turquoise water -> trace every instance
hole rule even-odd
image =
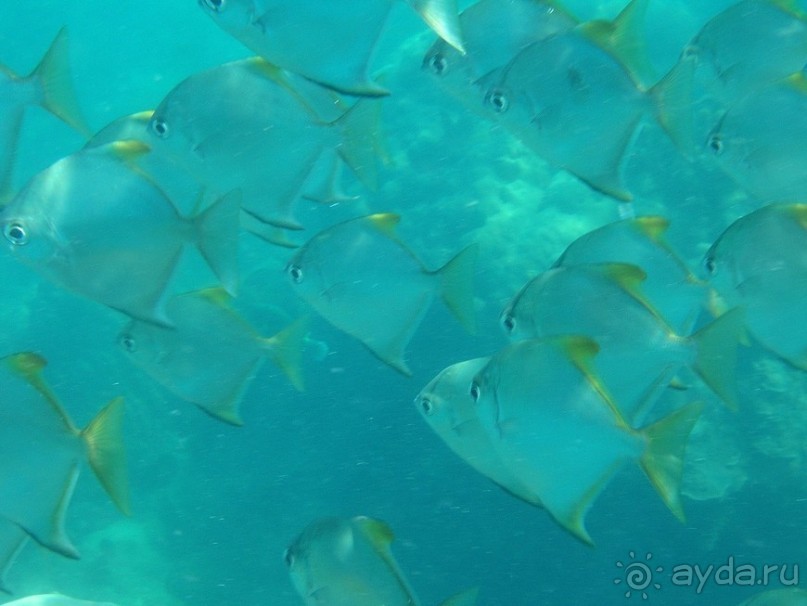
[[[84,425],[104,402],[120,394],[127,400],[126,438],[133,507],[130,519],[116,512],[88,470],[81,476],[66,525],[83,558],[73,562],[30,544],[7,575],[16,597],[51,591],[128,606],[153,605],[300,604],[280,556],[286,546],[311,520],[328,515],[368,515],[385,520],[397,532],[393,552],[426,606],[468,586],[480,586],[480,606],[626,603],[623,565],[650,555],[661,589],[647,588],[648,603],[733,605],[759,589],[707,582],[703,590],[674,584],[669,571],[680,565],[790,565],[804,563],[807,444],[806,377],[755,347],[742,349],[739,372],[741,411],[732,415],[707,392],[694,394],[708,402],[706,419],[692,440],[685,484],[696,498],[685,498],[686,525],[672,518],[637,467],[625,466],[587,515],[596,549],[578,544],[543,513],[510,497],[455,457],[420,419],[411,398],[447,364],[497,351],[506,341],[496,322],[502,306],[530,276],[546,268],[577,235],[618,218],[617,205],[568,176],[550,169],[494,123],[481,120],[442,93],[419,66],[434,37],[404,5],[397,7],[375,63],[393,95],[384,104],[384,131],[391,162],[383,168],[379,192],[368,192],[349,180],[344,187],[362,199],[334,208],[302,206],[298,215],[310,232],[366,211],[396,211],[403,216],[399,232],[430,268],[438,266],[471,241],[482,245],[476,286],[479,335],[469,337],[443,307],[434,305],[407,350],[413,378],[403,378],[319,318],[312,323],[312,337],[327,344],[329,355],[305,360],[306,391],[298,394],[272,365],[263,366],[243,401],[244,428],[220,424],[173,396],[127,362],[115,341],[125,317],[48,284],[4,254],[0,258],[2,276],[0,354],[33,349],[50,360],[46,376],[78,425]],[[81,107],[95,130],[119,116],[155,106],[173,86],[190,74],[249,54],[215,26],[193,2],[64,3],[28,0],[0,5],[0,60],[20,74],[31,70],[60,26],[69,25],[72,63]],[[662,213],[672,221],[670,240],[694,268],[708,246],[730,222],[757,206],[714,166],[681,158],[658,127],[646,127],[632,148],[623,173],[639,214]],[[290,291],[281,272],[289,253],[245,237],[242,243],[240,308],[263,334],[272,334],[307,308]],[[689,2],[652,4],[647,19],[649,47],[658,73],[666,71],[701,24],[730,2]],[[27,113],[19,150],[15,185],[83,144],[79,136],[36,107]],[[580,17],[613,16],[620,3],[575,1],[566,4]],[[189,259],[183,275],[199,270]]]

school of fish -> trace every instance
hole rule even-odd
[[[508,344],[469,360],[451,360],[413,399],[418,413],[450,450],[510,495],[544,511],[568,535],[594,547],[585,517],[622,467],[635,462],[673,516],[684,521],[686,505],[681,485],[689,438],[707,405],[736,411],[752,404],[736,387],[737,348],[754,342],[799,372],[807,370],[807,326],[801,320],[807,277],[807,178],[804,140],[807,135],[807,15],[789,0],[741,0],[705,23],[666,73],[658,78],[644,52],[643,18],[649,0],[631,0],[614,20],[581,21],[554,0],[479,0],[460,13],[454,0],[406,0],[438,38],[424,53],[421,71],[455,102],[509,133],[551,166],[567,172],[613,203],[621,218],[575,239],[546,270],[533,274],[502,308],[499,323]],[[27,77],[0,67],[0,221],[3,249],[43,280],[120,313],[119,350],[167,391],[229,425],[242,425],[241,401],[266,358],[299,390],[305,389],[303,352],[309,343],[309,318],[295,319],[275,335],[262,335],[240,314],[238,243],[244,233],[287,250],[286,286],[327,323],[358,341],[393,371],[413,377],[406,351],[436,298],[471,335],[477,330],[474,276],[488,261],[474,242],[429,268],[395,231],[406,217],[379,207],[306,235],[299,211],[303,203],[352,203],[340,188],[346,171],[369,193],[379,186],[378,165],[385,161],[382,108],[390,92],[373,72],[373,56],[395,3],[391,0],[199,0],[200,10],[255,55],[186,76],[155,106],[121,118],[93,134],[80,110],[70,78],[67,30],[60,30],[39,64]],[[129,514],[123,417],[125,393],[102,406],[85,428],[75,427],[63,402],[49,386],[45,359],[34,351],[0,352],[0,587],[10,592],[6,576],[20,550],[33,543],[70,558],[79,557],[64,525],[81,466],[88,465],[116,507]],[[641,125],[658,125],[687,161],[713,163],[759,204],[755,210],[730,223],[708,248],[701,268],[691,268],[664,238],[670,222],[663,216],[637,214],[622,171]],[[313,520],[282,556],[302,603],[313,606],[402,606],[420,603],[391,551],[393,532],[383,521],[362,516]],[[85,146],[45,167],[14,192],[14,159],[27,107],[39,105],[88,139]],[[701,383],[715,398],[669,406],[667,392],[685,393],[691,382]],[[101,604],[52,594],[19,599],[20,606]],[[777,596],[750,598],[747,604],[802,604],[803,591],[783,589]],[[178,276],[186,250],[196,256],[208,277]],[[446,600],[444,606],[471,606],[485,589],[467,589]],[[318,45],[301,46],[298,29],[307,28]]]

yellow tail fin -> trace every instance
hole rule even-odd
[[[99,481],[117,507],[126,515],[130,515],[129,493],[122,428],[123,422],[124,403],[122,397],[118,397],[109,402],[81,432],[81,436],[87,446],[89,463]]]
[[[66,28],[61,28],[48,50],[30,77],[39,79],[44,92],[43,107],[88,138],[92,133],[81,114],[72,82],[68,60]]]
[[[640,461],[640,465],[665,503],[675,516],[683,522],[685,518],[680,497],[680,486],[683,472],[684,458],[689,436],[704,409],[703,402],[694,402],[679,409],[641,431],[647,441],[647,447]]]

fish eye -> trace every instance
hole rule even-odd
[[[510,103],[503,91],[496,89],[490,91],[486,94],[485,101],[496,113],[503,113],[507,111]]]
[[[126,351],[130,353],[134,353],[137,349],[137,345],[136,341],[133,336],[127,333],[123,333],[119,338],[119,343],[122,348]]]
[[[512,334],[516,327],[516,320],[512,313],[508,312],[503,315],[502,320],[502,325],[505,330],[508,334]]]
[[[294,554],[291,548],[288,548],[284,550],[283,556],[283,560],[287,567],[291,568],[294,564],[295,558]]]
[[[24,245],[28,243],[28,235],[24,225],[17,222],[14,222],[5,224],[3,232],[7,240],[12,244],[19,246]]]
[[[439,76],[444,74],[448,68],[448,61],[442,53],[436,53],[426,60],[428,66],[434,74]]]
[[[710,255],[705,257],[703,264],[705,268],[709,275],[714,276],[717,270],[717,265],[714,256]]]
[[[724,148],[722,138],[719,134],[715,133],[709,137],[707,144],[710,150],[716,155],[720,155]]]
[[[164,119],[155,118],[151,123],[151,129],[158,137],[162,139],[166,139],[169,135],[169,128],[167,123]]]
[[[478,383],[473,382],[470,389],[470,395],[475,404],[478,402],[481,396],[481,389]]]
[[[303,281],[303,270],[299,266],[295,265],[289,265],[287,271],[290,276],[294,282],[298,284]]]
[[[435,409],[433,402],[428,398],[425,397],[420,400],[420,405],[423,412],[426,416],[430,416],[434,413]]]
[[[212,11],[217,12],[223,11],[226,7],[226,0],[200,0],[200,4],[205,7]]]
[[[683,59],[697,59],[699,54],[699,49],[697,45],[693,44],[688,44],[690,45],[685,46],[681,54]]]

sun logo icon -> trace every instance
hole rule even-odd
[[[616,561],[616,567],[624,570],[624,578],[618,577],[614,579],[614,584],[619,585],[624,582],[628,590],[624,594],[626,598],[631,598],[634,592],[641,595],[643,600],[648,600],[648,596],[647,590],[651,587],[657,590],[661,590],[661,584],[654,581],[654,573],[660,573],[664,570],[662,566],[651,567],[649,563],[652,558],[652,554],[648,552],[645,556],[645,561],[636,561],[636,553],[630,550],[629,555],[631,561],[625,564],[621,561]]]

